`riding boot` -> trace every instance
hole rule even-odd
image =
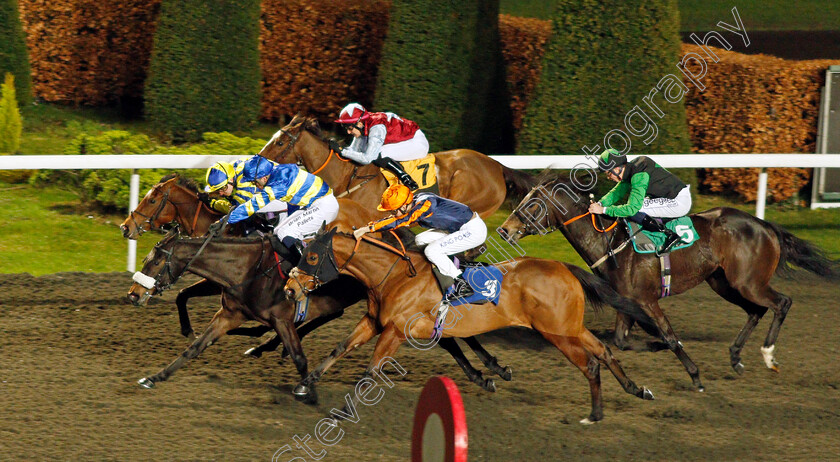
[[[381,168],[386,168],[395,174],[401,183],[413,191],[419,189],[419,186],[403,168],[400,163],[388,157],[381,157],[381,156],[372,162]]]
[[[665,234],[665,240],[661,248],[655,253],[658,256],[665,254],[669,252],[673,245],[680,241],[681,239],[679,235],[673,231],[667,228],[664,224],[650,216],[646,216],[641,220],[640,224],[645,231],[658,232]]]
[[[432,265],[432,270],[435,277],[439,284],[442,294],[446,294],[447,289],[453,285],[455,281],[455,279],[449,276],[443,275],[435,265]]]
[[[290,270],[298,265],[301,255],[298,249],[294,244],[294,239],[287,236],[282,241],[275,235],[271,233],[269,239],[274,250],[282,259],[280,263],[280,267],[284,274],[288,274]],[[291,246],[286,245],[287,241],[291,243]]]
[[[458,298],[464,299],[474,294],[475,293],[473,289],[468,282],[464,278],[462,274],[455,278],[453,293],[446,297],[446,301],[450,302]]]

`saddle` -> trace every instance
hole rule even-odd
[[[642,254],[653,253],[662,246],[666,237],[664,233],[645,230],[638,224],[628,220],[624,220],[629,235],[635,251]],[[665,226],[679,235],[682,240],[673,246],[671,251],[689,247],[699,239],[699,234],[694,227],[692,220],[687,215],[664,222]]]

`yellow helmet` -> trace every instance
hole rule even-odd
[[[208,186],[208,192],[212,192],[217,191],[225,187],[233,178],[235,170],[232,164],[225,162],[218,162],[207,170],[206,177],[206,182]]]
[[[404,185],[397,183],[386,189],[382,196],[381,202],[377,209],[381,211],[390,211],[395,210],[412,201],[414,196],[412,191]]]

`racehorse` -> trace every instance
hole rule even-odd
[[[460,312],[456,306],[449,309],[457,319],[445,325],[442,338],[471,336],[509,326],[528,327],[538,331],[576,366],[589,381],[592,403],[591,414],[580,422],[586,424],[603,419],[600,379],[600,363],[608,367],[627,393],[643,399],[653,399],[653,394],[645,388],[640,388],[627,377],[609,349],[583,326],[584,307],[587,300],[596,308],[605,303],[645,324],[652,322],[636,303],[619,296],[607,283],[578,267],[550,260],[525,257],[505,262],[497,266],[505,275],[498,305],[470,306]],[[381,361],[393,355],[401,344],[407,341],[416,345],[418,339],[429,339],[435,335],[433,309],[440,305],[441,295],[437,289],[431,266],[420,253],[391,249],[367,235],[359,242],[351,235],[333,228],[328,232],[322,231],[306,248],[300,264],[291,271],[286,287],[289,298],[302,299],[310,292],[343,275],[349,275],[361,282],[369,292],[368,311],[349,336],[295,389],[295,393],[306,393],[338,359],[380,333],[366,376],[376,372]]]
[[[700,238],[692,246],[671,252],[671,295],[687,291],[705,281],[724,299],[741,307],[748,315],[747,321],[730,348],[731,367],[740,375],[744,369],[740,354],[748,337],[767,309],[772,309],[774,317],[761,351],[767,368],[778,371],[774,350],[779,331],[792,302],[790,297],[774,290],[769,283],[773,275],[786,273],[789,262],[819,275],[838,278],[837,263],[827,258],[821,250],[772,223],[759,219],[737,209],[723,207],[689,215]],[[662,294],[660,261],[652,255],[623,250],[628,246],[629,235],[624,225],[607,232],[587,211],[589,204],[579,198],[572,187],[557,174],[546,174],[538,185],[532,190],[499,228],[501,236],[513,244],[525,236],[560,230],[588,265],[622,295],[637,301],[656,322],[658,333],[681,361],[699,391],[703,391],[698,368],[685,352],[658,302]],[[623,349],[627,346],[626,339],[633,321],[620,314],[616,320],[615,344]]]
[[[310,172],[319,176],[330,185],[337,197],[347,196],[370,209],[375,209],[387,184],[378,167],[372,164],[362,166],[342,158],[338,153],[332,151],[322,137],[320,127],[314,118],[297,115],[287,125],[276,132],[258,154],[279,163],[297,163]],[[435,153],[438,185],[441,196],[466,204],[484,218],[495,212],[508,196],[514,201],[524,196],[535,183],[535,177],[506,167],[482,153],[465,149]]]
[[[206,329],[181,356],[157,374],[139,380],[142,386],[150,388],[157,382],[166,380],[188,360],[195,357],[224,334],[236,329],[246,320],[254,320],[275,331],[284,344],[302,377],[306,374],[307,362],[300,344],[300,336],[295,328],[297,305],[292,301],[286,300],[283,290],[285,276],[279,272],[279,263],[267,238],[230,238],[209,236],[200,238],[184,238],[174,229],[147,256],[139,280],[129,289],[129,297],[134,300],[143,301],[169,287],[187,270],[202,277],[222,288],[222,306]],[[344,308],[364,298],[366,294],[364,287],[350,277],[344,277],[310,297],[307,316],[318,326],[341,315]],[[473,368],[453,339],[440,345],[451,354],[470,380],[488,391],[496,391],[493,379],[483,379],[481,372]],[[510,367],[500,367],[495,358],[483,349],[476,339],[468,339],[468,343],[486,366],[506,380],[511,378]],[[341,225],[343,217],[349,216],[355,220],[373,215],[351,200],[341,200],[341,211],[336,224]],[[304,401],[312,403],[318,400],[313,390],[302,397]],[[411,232],[403,231],[404,240]]]

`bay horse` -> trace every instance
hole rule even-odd
[[[580,422],[586,424],[603,419],[603,413],[600,383],[600,363],[608,367],[626,392],[642,399],[653,399],[653,394],[644,387],[639,387],[627,377],[609,349],[583,325],[585,301],[589,301],[595,308],[608,304],[643,324],[652,322],[635,302],[621,297],[602,280],[580,268],[556,261],[526,257],[496,265],[505,275],[498,305],[489,304],[478,307],[468,305],[450,308],[457,320],[446,324],[441,339],[472,336],[510,326],[528,327],[537,331],[567,357],[589,381],[592,404],[591,413]],[[310,292],[343,275],[350,275],[364,285],[369,293],[368,311],[349,336],[294,390],[304,395],[338,359],[380,334],[366,376],[376,372],[381,361],[392,356],[402,343],[433,338],[435,318],[431,311],[439,305],[442,297],[428,262],[420,252],[394,250],[367,235],[358,242],[352,235],[333,228],[328,232],[322,231],[306,248],[300,264],[292,270],[285,289],[289,297],[300,301]]]
[[[283,289],[285,278],[279,270],[279,263],[267,237],[245,238],[208,236],[199,238],[181,237],[176,227],[155,246],[146,258],[141,274],[146,281],[153,280],[154,284],[134,282],[129,291],[129,297],[135,300],[144,301],[168,288],[186,271],[202,277],[221,288],[222,306],[203,333],[172,363],[156,374],[139,380],[141,386],[152,388],[158,382],[165,381],[187,361],[199,355],[204,349],[224,335],[238,328],[245,320],[252,320],[274,330],[285,346],[302,377],[306,376],[307,364],[295,324],[296,303],[286,299]],[[310,296],[308,318],[318,326],[341,315],[344,308],[364,299],[367,293],[364,287],[352,278],[344,277]],[[496,391],[493,379],[484,379],[481,372],[474,369],[454,340],[439,345],[451,354],[470,380],[488,391]],[[497,359],[484,350],[476,339],[464,339],[488,368],[506,380],[511,380],[511,368],[499,366]],[[372,218],[372,214],[351,200],[340,200],[339,226],[348,214],[355,220],[362,218]],[[313,390],[303,395],[299,398],[308,403],[317,402],[317,396]],[[411,233],[403,229],[403,240]]]
[[[330,149],[327,141],[322,138],[321,130],[315,118],[296,115],[288,124],[275,133],[258,154],[279,163],[297,163],[310,172],[321,177],[333,190],[337,197],[347,196],[369,209],[375,210],[387,185],[378,167],[372,164],[360,165],[345,159]],[[459,149],[434,153],[436,159],[437,180],[441,196],[466,204],[483,218],[491,216],[508,197],[515,202],[526,194],[535,183],[535,178],[529,174],[508,168],[484,154],[469,149]]]
[[[740,375],[744,370],[740,354],[751,332],[768,309],[773,311],[774,317],[761,350],[766,367],[778,372],[774,351],[779,331],[792,303],[791,298],[773,289],[770,284],[773,275],[786,273],[789,262],[818,275],[838,279],[837,263],[828,259],[821,250],[774,224],[733,208],[721,207],[689,215],[700,238],[692,246],[671,252],[671,295],[681,294],[705,281],[724,299],[741,307],[749,317],[730,348],[731,367]],[[657,257],[625,250],[628,246],[629,234],[624,226],[618,226],[608,232],[588,212],[589,205],[579,197],[571,185],[559,175],[545,172],[538,186],[534,187],[498,229],[499,234],[509,242],[516,243],[521,237],[559,230],[588,265],[622,295],[637,301],[656,322],[658,333],[683,364],[697,390],[704,391],[697,367],[687,354],[658,303],[662,293],[660,263]],[[625,338],[634,322],[620,313],[616,321],[615,344],[624,350],[628,345]]]

